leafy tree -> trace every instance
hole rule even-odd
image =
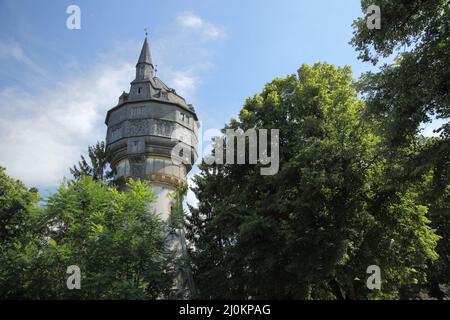
[[[17,227],[20,216],[13,220],[5,221],[4,228],[13,230],[17,229],[24,233],[22,243],[11,235],[2,242],[2,258],[0,272],[1,298],[52,299],[153,299],[161,297],[170,297],[172,293],[173,267],[170,254],[166,248],[164,233],[164,226],[155,215],[149,213],[147,204],[155,198],[147,183],[130,180],[127,192],[120,192],[90,177],[82,176],[77,180],[64,182],[56,193],[50,196],[41,210],[34,212],[35,195],[10,179],[2,176],[2,190],[8,190],[2,198],[2,208],[15,207],[12,211],[20,215],[24,211],[22,221],[33,220],[28,225],[32,227],[29,232],[23,222]],[[77,265],[81,271],[81,290],[68,290],[65,282],[69,276],[66,272],[69,265]],[[3,207],[3,198],[8,201]]]
[[[90,161],[90,165],[87,161],[83,155],[81,155],[81,159],[78,163],[78,168],[76,164],[70,170],[71,174],[77,179],[84,175],[92,177],[94,181],[100,181],[107,180],[113,176],[113,172],[109,168],[109,163],[111,155],[106,148],[104,141],[98,142],[93,146],[88,146],[88,154]]]
[[[361,17],[354,22],[355,31],[352,41],[362,60],[377,64],[380,57],[387,57],[401,50],[395,63],[390,65],[384,65],[379,73],[367,73],[363,78],[363,89],[367,95],[369,107],[384,120],[382,121],[393,142],[402,143],[408,138],[413,138],[417,132],[421,123],[430,121],[432,117],[445,119],[450,117],[450,72],[448,68],[450,61],[450,1],[446,0],[380,0],[375,2],[368,0],[362,0],[361,5],[364,11],[370,4],[378,4],[381,9],[381,16],[382,26],[380,30],[375,29],[369,30],[366,26],[366,17]],[[445,137],[450,137],[450,126],[448,122],[442,125],[438,130]]]
[[[187,227],[191,248],[191,256],[198,297],[205,298],[345,299],[390,298],[399,296],[402,287],[424,284],[427,262],[436,258],[435,246],[438,238],[430,227],[427,216],[428,206],[422,202],[417,185],[397,182],[395,175],[401,170],[403,159],[392,154],[364,116],[365,105],[358,97],[349,66],[341,69],[325,63],[319,63],[312,66],[303,65],[296,75],[276,79],[266,85],[261,93],[247,99],[239,115],[239,120],[232,119],[226,128],[280,129],[279,153],[280,163],[279,172],[272,176],[260,175],[260,165],[202,164],[200,174],[195,177],[195,192],[199,202],[198,208],[192,208]],[[366,270],[369,265],[379,265],[382,271],[382,290],[369,291],[366,286]],[[408,145],[403,153],[411,152],[414,146]]]
[[[34,251],[37,239],[36,236],[39,230],[38,218],[40,213],[38,202],[40,198],[35,188],[29,189],[21,182],[13,179],[6,175],[5,168],[0,167],[0,297],[19,298],[26,294],[24,289],[19,286],[26,281],[24,271],[29,259],[26,254]]]
[[[449,172],[450,162],[450,122],[446,121],[450,116],[450,69],[450,2],[446,0],[411,0],[405,1],[381,0],[374,2],[381,7],[381,18],[382,26],[380,30],[366,28],[365,17],[361,17],[354,22],[354,35],[352,42],[362,60],[371,62],[375,65],[379,64],[379,58],[397,54],[394,63],[381,66],[380,71],[367,73],[362,76],[359,86],[366,99],[368,108],[368,117],[377,124],[381,134],[392,154],[401,153],[403,171],[397,175],[400,181],[423,185],[424,178],[427,183],[420,192],[423,202],[428,204],[432,226],[441,237],[437,249],[440,259],[430,264],[428,275],[430,286],[430,294],[441,299],[445,293],[439,289],[439,285],[450,284],[450,215],[449,198],[450,178]],[[419,144],[415,142],[421,124],[430,122],[433,118],[442,120],[442,125],[436,130],[441,136]],[[415,144],[415,152],[405,153],[405,146]],[[361,4],[364,11],[373,1],[363,0]]]

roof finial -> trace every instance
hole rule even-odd
[[[156,63],[155,65],[154,72],[154,76],[157,77],[157,76],[158,68],[157,70],[158,65]]]
[[[145,36],[146,38],[148,35],[147,28],[144,28]]]

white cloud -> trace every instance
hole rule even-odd
[[[117,98],[123,90],[128,87],[129,80],[133,73],[133,64],[123,61],[114,63],[98,64],[88,73],[73,78],[68,77],[53,86],[45,88],[34,95],[29,94],[21,88],[4,88],[0,90],[0,152],[0,165],[5,166],[9,175],[24,181],[27,185],[48,186],[55,186],[65,176],[69,176],[69,168],[79,160],[80,153],[84,153],[89,145],[94,144],[96,140],[103,140],[106,132],[106,127],[103,122],[107,110],[117,103]]]
[[[190,12],[182,12],[178,17],[178,19],[181,25],[189,29],[197,29],[201,28],[204,24],[203,20],[199,17]]]
[[[26,55],[24,51],[18,42],[12,41],[8,41],[0,40],[0,59],[12,59],[16,62],[26,67],[32,71],[42,76],[45,76],[45,71],[41,68],[27,55]]]
[[[172,87],[176,89],[177,93],[186,98],[191,97],[200,85],[201,81],[199,77],[194,75],[189,71],[172,71],[167,73],[168,82]]]
[[[226,34],[224,30],[205,20],[200,17],[189,11],[186,11],[179,14],[177,18],[178,23],[184,30],[196,32],[202,36],[207,39],[214,39],[212,40],[224,38]]]

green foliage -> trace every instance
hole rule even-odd
[[[183,201],[185,196],[187,192],[187,186],[185,185],[179,185],[171,195],[173,204],[172,203],[170,221],[170,226],[176,229],[178,229],[183,228],[184,224],[184,220],[185,212],[183,206]]]
[[[199,208],[191,208],[188,226],[188,237],[192,245],[191,256],[199,298],[348,299],[393,298],[399,295],[402,288],[425,282],[427,263],[437,258],[435,248],[438,237],[430,227],[427,216],[428,206],[423,203],[415,185],[397,181],[396,177],[404,164],[401,155],[391,155],[371,123],[364,118],[365,105],[358,97],[349,66],[341,69],[325,63],[318,63],[313,66],[303,65],[296,75],[276,79],[266,85],[262,92],[248,99],[240,113],[239,120],[232,119],[226,128],[280,129],[280,171],[274,176],[260,176],[260,165],[200,165],[201,173],[195,177],[195,192],[199,201]],[[367,266],[379,265],[382,271],[382,287],[380,291],[371,291],[366,288]]]
[[[82,154],[81,159],[78,163],[78,168],[76,164],[69,170],[76,180],[83,176],[90,176],[96,181],[106,181],[113,177],[113,172],[109,168],[109,162],[111,155],[109,151],[106,148],[105,142],[101,141],[92,146],[88,146],[88,152],[90,163],[90,165]]]
[[[57,193],[50,196],[41,210],[35,209],[37,199],[34,193],[27,191],[20,183],[16,183],[2,173],[1,181],[2,199],[2,208],[11,208],[17,203],[22,206],[22,211],[14,208],[16,219],[1,224],[8,229],[22,230],[23,234],[12,234],[1,242],[2,258],[0,272],[1,298],[52,299],[153,299],[165,296],[170,296],[173,276],[170,256],[166,250],[162,224],[155,215],[148,213],[147,204],[155,199],[148,185],[140,181],[130,181],[126,192],[120,192],[100,182],[96,182],[90,177],[83,176],[75,181],[67,181],[61,185]],[[77,265],[81,270],[81,290],[68,290],[65,282],[69,276],[65,271],[69,265]],[[7,211],[2,211],[2,223],[7,217]]]
[[[40,198],[36,189],[27,189],[23,183],[7,176],[4,168],[0,167],[0,297],[19,297],[26,292],[24,288],[19,288],[20,284],[26,281],[25,275],[23,273],[30,258],[30,253],[35,251],[37,244],[37,240],[35,234],[40,232],[39,217],[40,211],[38,205]]]
[[[401,1],[387,0],[372,1],[368,0],[362,0],[362,6],[363,10],[372,4],[380,5],[382,26],[380,30],[376,29],[370,30],[366,27],[366,17],[361,17],[354,22],[355,31],[352,43],[358,52],[361,59],[376,64],[380,57],[386,57],[399,52],[395,64],[382,66],[379,73],[367,73],[362,77],[361,88],[366,93],[369,109],[376,115],[394,144],[406,143],[413,139],[418,130],[421,123],[430,121],[433,117],[445,119],[450,117],[450,72],[448,66],[450,62],[450,4],[448,0],[405,0]],[[444,123],[440,130],[442,137],[450,137],[450,123]]]
[[[450,2],[446,0],[405,0],[401,1],[385,0],[374,1],[364,0],[362,4],[363,11],[369,4],[378,4],[381,8],[381,17],[382,25],[380,30],[368,30],[363,16],[354,22],[355,31],[352,43],[359,53],[359,58],[377,65],[379,58],[398,54],[393,64],[381,66],[380,72],[363,74],[359,86],[366,99],[368,108],[367,117],[373,123],[377,124],[377,129],[385,142],[386,151],[392,155],[389,159],[397,159],[397,166],[394,170],[398,187],[408,184],[420,186],[417,190],[422,202],[428,206],[431,225],[441,237],[437,249],[440,259],[430,263],[428,274],[430,295],[442,299],[445,294],[439,287],[443,285],[450,285],[450,200],[448,192],[450,185],[450,124],[448,120],[450,116],[450,69]],[[430,122],[434,118],[444,120],[442,126],[435,131],[440,132],[440,138],[426,139],[420,142],[417,136],[421,124]]]
[[[400,1],[384,0],[378,2],[381,8],[382,26],[380,30],[369,30],[366,26],[365,17],[360,18],[354,22],[355,31],[352,43],[358,52],[361,59],[377,63],[380,56],[386,57],[401,50],[396,63],[382,67],[380,72],[375,74],[369,73],[363,77],[362,85],[363,89],[367,94],[369,107],[382,118],[383,123],[395,142],[404,142],[404,139],[413,137],[417,131],[421,122],[429,121],[432,116],[445,119],[450,117],[450,72],[448,68],[450,61],[450,8],[448,0],[406,0]],[[443,136],[450,137],[450,127],[447,122],[439,130]],[[368,0],[363,0],[361,5],[363,10],[371,4],[378,4]]]

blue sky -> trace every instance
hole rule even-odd
[[[68,173],[68,167],[75,163],[88,146],[105,137],[106,127],[103,122],[107,110],[115,105],[122,90],[128,90],[144,35],[143,28],[148,27],[153,60],[158,66],[158,76],[195,106],[204,129],[220,128],[232,117],[236,116],[246,98],[260,91],[265,84],[276,77],[282,77],[295,72],[301,64],[324,61],[338,65],[350,65],[353,69],[355,77],[372,68],[369,64],[358,61],[356,53],[348,43],[352,34],[351,22],[362,14],[359,0],[316,0],[312,1],[288,0],[271,1],[253,0],[182,0],[150,1],[138,0],[122,1],[100,0],[46,1],[0,0],[0,119],[1,149],[0,165],[5,166],[9,174],[41,189],[53,189]],[[81,30],[66,29],[67,8],[72,3],[81,8]]]

